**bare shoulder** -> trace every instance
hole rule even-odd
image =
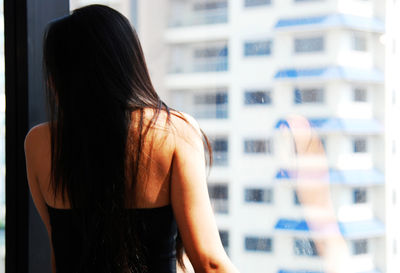
[[[47,145],[49,144],[50,134],[50,127],[48,122],[46,122],[37,125],[31,128],[27,134],[25,138],[25,150],[29,148],[29,149],[36,148],[34,149],[39,149],[43,148],[43,145]]]
[[[199,124],[195,118],[189,114],[184,112],[178,111],[173,111],[171,116],[173,117],[172,120],[174,124],[176,127],[177,132],[186,136],[201,136],[201,130]]]

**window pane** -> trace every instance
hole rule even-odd
[[[272,42],[270,41],[259,41],[255,42],[245,42],[244,45],[244,55],[247,56],[254,56],[271,55],[271,50]]]
[[[268,252],[272,252],[272,240],[271,238],[259,237],[245,237],[245,249],[249,251],[255,251]]]
[[[398,107],[399,108],[400,77],[395,77],[399,70],[400,36],[396,22],[399,4],[394,1],[332,0],[167,0],[159,1],[137,0],[137,9],[132,8],[132,0],[102,0],[128,16],[137,28],[155,88],[167,105],[193,115],[212,143],[214,162],[207,177],[210,197],[224,246],[240,272],[265,273],[288,272],[330,272],[325,263],[324,251],[317,253],[327,240],[314,230],[313,219],[325,221],[325,215],[332,215],[336,222],[331,224],[339,230],[346,249],[342,253],[350,253],[349,266],[356,272],[400,272],[400,251],[392,254],[392,242],[400,240],[399,233],[385,226],[400,226],[400,222],[391,214],[400,215],[400,209],[395,197],[398,189],[400,159],[396,143],[400,143]],[[366,252],[361,263],[352,257]],[[70,1],[88,5],[90,0]],[[320,203],[327,204],[330,209],[318,207]]]
[[[258,139],[254,139],[250,140],[245,140],[244,143],[244,153],[251,154],[270,154],[271,152],[271,142],[270,140]]]
[[[227,184],[209,184],[208,187],[209,194],[212,206],[215,213],[219,213],[226,214],[229,212],[229,206],[228,208],[229,203],[228,186]]]
[[[245,0],[245,7],[261,6],[265,5],[269,5],[271,4],[271,0]]]
[[[366,34],[360,33],[353,33],[352,39],[353,39],[352,43],[353,42],[352,46],[354,50],[359,51],[367,51],[367,39],[365,35]]]
[[[353,250],[353,255],[358,255],[367,254],[368,252],[368,241],[364,239],[362,240],[356,240],[352,242]]]
[[[362,203],[366,203],[367,201],[367,193],[366,189],[361,188],[359,189],[354,189],[353,192],[353,203],[358,204]]]
[[[244,103],[247,105],[255,105],[260,104],[262,105],[271,104],[272,100],[270,91],[245,91],[244,96],[245,94]]]
[[[301,238],[302,239],[296,238],[294,240],[294,254],[300,256],[318,256],[318,254],[315,243],[311,239],[307,239]]]
[[[299,89],[297,87],[294,91],[294,100],[295,104],[314,103],[323,103],[324,101],[324,90],[319,88],[305,88]]]
[[[356,102],[367,102],[367,90],[364,88],[354,88],[353,91],[353,100]]]
[[[295,51],[296,53],[309,52],[319,52],[324,50],[324,38],[322,37],[313,37],[311,38],[298,38],[294,40],[295,46]]]
[[[249,189],[245,189],[245,200],[246,202],[259,203],[272,203],[273,197],[273,193],[272,189],[267,189],[251,188],[247,188]]]
[[[353,140],[353,152],[356,153],[366,153],[367,151],[367,139],[363,138],[357,138]]]

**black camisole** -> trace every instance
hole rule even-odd
[[[177,226],[173,214],[171,204],[163,207],[130,209],[132,213],[136,213],[136,219],[141,222],[139,233],[139,237],[147,250],[147,265],[150,273],[176,273],[176,248]],[[52,243],[55,257],[57,273],[75,273],[74,270],[80,259],[79,252],[81,241],[79,238],[79,228],[74,220],[73,214],[71,209],[58,209],[47,205],[50,219],[52,238]]]

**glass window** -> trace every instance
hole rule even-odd
[[[211,137],[208,139],[210,139],[213,151],[213,164],[217,166],[227,166],[228,164],[228,139],[225,137]]]
[[[245,249],[249,251],[255,251],[268,252],[272,252],[272,238],[266,237],[262,237],[249,236],[245,237]]]
[[[294,254],[300,256],[318,256],[318,254],[316,246],[313,240],[306,238],[295,238],[294,241]]]
[[[367,254],[368,252],[368,240],[366,239],[359,239],[361,240],[356,240],[352,241],[353,253],[353,255],[358,255]]]
[[[215,213],[221,213],[225,214],[229,212],[228,202],[229,200],[229,196],[228,185],[226,184],[218,184],[208,183],[208,188],[210,199],[213,209]]]
[[[272,145],[271,140],[261,139],[246,139],[248,140],[244,140],[244,153],[249,154],[270,154],[272,153],[271,146]]]
[[[244,104],[247,105],[267,105],[272,103],[272,96],[271,91],[252,90],[250,91],[245,91],[244,96]]]
[[[324,37],[312,37],[310,38],[296,38],[294,41],[295,52],[298,53],[316,52],[320,52],[324,50]]]
[[[245,202],[252,203],[272,203],[273,201],[273,190],[271,189],[250,188],[249,188],[246,188],[245,191]]]
[[[261,41],[245,42],[244,45],[244,56],[262,56],[271,55],[271,53],[272,41],[268,40],[266,41]]]
[[[367,90],[364,88],[360,88],[358,87],[353,89],[353,101],[358,102],[367,102]]]
[[[352,49],[356,51],[367,51],[367,39],[365,34],[361,33],[353,33],[352,40]]]
[[[315,103],[320,104],[324,102],[324,90],[320,88],[303,88],[301,89],[295,88],[294,93],[294,103],[296,104]]]
[[[174,44],[170,46],[169,55],[169,73],[188,73],[211,72],[220,72],[228,70],[228,52],[227,41],[224,42],[216,42],[204,43],[200,42],[194,43],[186,43]]]
[[[298,195],[295,189],[293,192],[293,203],[296,207],[297,206],[301,205]]]
[[[225,1],[205,1],[203,2],[195,2],[193,6],[193,9],[198,11],[199,10],[206,10],[206,11],[218,9],[223,8],[227,8],[227,2]]]
[[[393,3],[384,0],[380,5],[359,5],[358,0],[338,8],[332,1],[316,0],[175,0],[152,1],[138,0],[137,14],[131,13],[131,0],[112,0],[113,5],[136,21],[139,34],[154,85],[161,98],[170,106],[193,115],[210,140],[213,148],[214,164],[207,177],[208,184],[221,184],[229,198],[219,197],[218,188],[209,190],[220,231],[229,231],[229,248],[233,263],[239,266],[239,271],[255,273],[287,271],[328,272],[329,268],[318,266],[326,260],[316,255],[315,246],[319,249],[321,240],[313,237],[312,231],[303,239],[297,229],[288,227],[284,232],[288,235],[273,237],[257,233],[267,229],[272,233],[279,233],[277,225],[282,219],[299,223],[309,219],[301,206],[308,203],[301,189],[291,184],[295,179],[295,171],[303,166],[310,167],[309,177],[329,179],[329,192],[326,198],[332,197],[332,207],[336,215],[349,205],[358,207],[344,212],[354,222],[360,217],[350,217],[360,209],[384,226],[393,224],[394,215],[388,215],[385,204],[392,204],[392,192],[400,178],[396,176],[396,167],[388,160],[376,159],[397,158],[400,149],[394,149],[392,157],[391,140],[400,142],[400,137],[394,134],[398,118],[386,102],[396,102],[400,83],[393,77],[400,68],[394,65],[400,50],[395,51],[392,41],[400,39],[393,31],[397,26],[388,9]],[[327,149],[323,159],[317,154],[307,157],[297,157],[294,151],[302,150],[293,147],[293,130],[288,130],[289,140],[281,136],[280,124],[284,124],[291,115],[311,120],[315,135]],[[362,257],[366,262],[355,268],[355,272],[378,270],[388,272],[384,261],[394,264],[385,244],[398,236],[385,228],[383,234],[376,236],[368,246],[370,255]],[[246,251],[245,237],[256,238],[248,241],[250,249],[257,249],[258,239],[269,238],[280,247],[278,252],[273,249],[273,259],[266,259],[264,252]],[[377,172],[376,179],[386,183],[379,183],[367,175],[354,175],[365,169],[367,174],[372,169]],[[353,233],[360,239],[365,223],[351,223],[358,227]],[[274,181],[273,187],[266,184],[244,184],[244,180],[257,181]],[[369,130],[369,120],[383,126],[380,132]],[[296,259],[288,259],[296,243],[292,240],[297,238]],[[318,168],[326,162],[328,173],[321,176]],[[364,196],[362,183],[374,180]],[[348,250],[352,254],[352,239],[344,236]],[[316,188],[311,199],[320,200],[320,191]],[[372,196],[380,196],[382,202],[370,202]],[[368,205],[359,207],[352,201],[363,203],[365,199]],[[400,208],[395,207],[389,209],[400,216]],[[392,272],[400,272],[400,267],[393,267]],[[332,19],[338,27],[328,26]],[[383,36],[389,36],[387,42],[383,43]],[[80,0],[86,4],[92,0]],[[332,37],[335,45],[329,43]]]
[[[361,188],[357,189],[353,189],[353,203],[357,204],[366,203],[367,201],[367,190],[364,188]]]
[[[228,255],[229,253],[229,231],[227,230],[219,230],[219,233],[222,244],[224,248]]]
[[[228,93],[225,91],[218,91],[214,93],[206,93],[194,94],[193,99],[193,114],[195,118],[207,118],[226,119],[228,116]]]
[[[357,138],[353,139],[353,152],[356,153],[366,153],[367,151],[367,139],[365,138]]]
[[[258,6],[269,5],[271,4],[271,0],[245,0],[245,7],[251,7]]]

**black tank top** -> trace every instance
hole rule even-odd
[[[147,250],[146,258],[148,263],[149,273],[176,273],[176,248],[177,226],[173,214],[171,205],[155,208],[148,208],[130,209],[132,213],[136,213],[136,219],[141,222],[139,233],[139,237]],[[58,209],[47,205],[50,219],[52,238],[52,243],[55,257],[57,273],[74,273],[75,266],[79,263],[79,252],[81,241],[79,238],[79,228],[74,220],[73,214],[71,209]]]

